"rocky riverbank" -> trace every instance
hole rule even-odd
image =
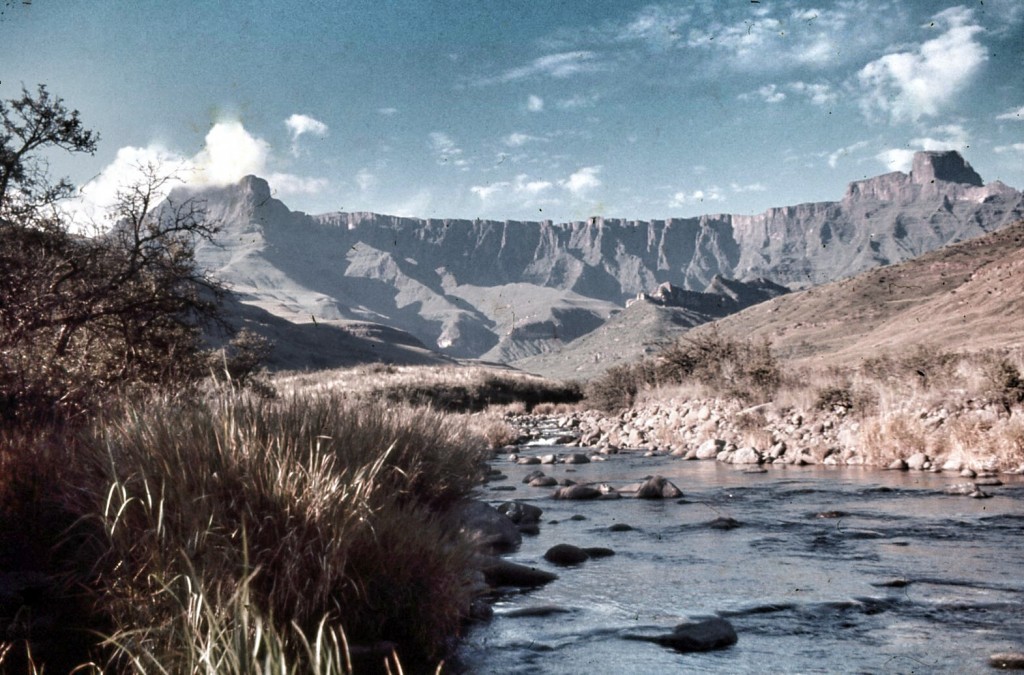
[[[710,460],[753,467],[777,464],[867,465],[893,469],[954,472],[971,479],[998,471],[1024,473],[1024,413],[981,400],[939,405],[897,408],[870,414],[855,414],[851,406],[840,403],[812,409],[785,408],[772,403],[748,407],[737,400],[716,399],[670,400],[644,404],[614,416],[591,410],[551,415],[508,414],[507,420],[522,431],[520,444],[548,440],[564,446],[585,448],[600,456],[627,450],[697,460]]]

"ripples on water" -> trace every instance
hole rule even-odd
[[[550,499],[551,489],[521,485],[522,476],[539,467],[496,462],[517,490],[485,494],[496,503],[517,498],[544,508],[540,535],[527,538],[510,559],[555,570],[561,578],[543,588],[499,599],[493,620],[472,628],[460,657],[464,670],[481,673],[856,672],[988,672],[987,657],[994,652],[1024,650],[1024,480],[1006,476],[1006,486],[984,489],[996,496],[986,501],[942,494],[943,487],[963,480],[948,474],[886,472],[857,468],[787,467],[753,475],[723,464],[618,455],[601,464],[542,466],[549,475],[622,485],[659,472],[684,490],[683,500],[658,502],[629,499],[569,503]],[[717,614],[730,619],[740,636],[737,646],[705,654],[679,654],[656,645],[622,639],[626,633],[664,632],[686,619]],[[541,557],[550,546],[560,543],[611,547],[617,555],[567,568],[553,568]],[[510,611],[537,605],[555,605],[569,611],[545,617],[502,616]],[[708,526],[717,517],[735,518],[742,526],[728,531]],[[629,523],[633,531],[609,532],[614,523]]]

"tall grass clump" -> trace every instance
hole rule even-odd
[[[447,510],[469,494],[481,475],[480,443],[449,419],[426,411],[358,409],[334,398],[295,397],[279,402],[232,396],[208,402],[183,402],[168,398],[144,405],[128,405],[105,420],[94,440],[94,484],[107,486],[104,494],[95,494],[110,549],[100,564],[99,586],[113,621],[131,649],[154,655],[173,672],[197,672],[175,660],[193,653],[195,635],[181,629],[180,618],[186,594],[174,591],[185,578],[202,589],[206,603],[218,606],[230,602],[244,587],[256,609],[279,629],[293,624],[304,634],[314,634],[326,616],[355,642],[395,641],[412,661],[442,658],[470,602],[470,551],[446,516]]]

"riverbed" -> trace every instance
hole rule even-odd
[[[499,458],[492,465],[508,477],[488,484],[481,495],[492,504],[517,499],[543,508],[539,534],[527,537],[508,559],[558,573],[559,579],[534,591],[502,595],[495,604],[493,620],[473,626],[459,655],[462,669],[473,673],[865,672],[945,673],[989,672],[988,655],[1024,649],[1024,478],[1000,475],[1003,485],[983,488],[992,498],[980,499],[943,494],[947,486],[965,481],[956,475],[841,467],[774,465],[759,473],[716,462],[621,454],[593,464],[524,466]],[[552,500],[553,488],[534,488],[521,483],[524,475],[539,468],[552,477],[622,486],[656,473],[665,476],[685,493],[681,500]],[[728,619],[738,634],[738,644],[720,651],[684,655],[653,643],[628,640],[626,636],[664,633],[686,620],[715,615]],[[543,560],[544,552],[557,543],[613,548],[615,555],[560,568]],[[740,526],[729,529],[714,528],[712,521],[732,518]],[[518,616],[523,609],[548,606],[544,616]],[[542,452],[568,453],[579,449],[553,447]]]

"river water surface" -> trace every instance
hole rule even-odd
[[[998,651],[1024,651],[1024,485],[1020,476],[1000,476],[1006,485],[984,488],[991,500],[944,495],[943,488],[966,480],[951,474],[911,473],[847,467],[770,467],[766,473],[751,473],[712,461],[687,461],[622,454],[603,462],[580,465],[519,466],[499,459],[494,463],[509,479],[489,484],[484,497],[495,504],[515,498],[544,508],[539,535],[528,536],[508,559],[557,572],[559,579],[537,590],[501,596],[493,620],[473,627],[460,654],[463,667],[473,673],[863,672],[954,673],[989,671],[987,656]],[[682,500],[555,501],[552,488],[531,488],[521,483],[523,476],[539,467],[552,476],[621,486],[658,473],[672,480],[685,494]],[[683,655],[652,643],[624,639],[623,635],[664,633],[685,619],[720,614],[735,626],[739,643],[723,651]],[[617,554],[560,569],[543,560],[544,551],[558,543],[612,548]],[[542,617],[516,616],[517,610],[544,605],[566,611]],[[708,526],[718,517],[734,518],[741,526],[727,531]],[[628,524],[633,530],[609,531],[616,523]]]

